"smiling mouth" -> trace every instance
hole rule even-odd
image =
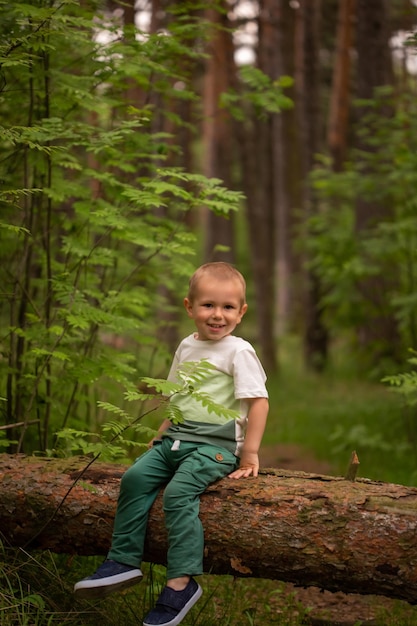
[[[216,324],[209,324],[209,327],[215,329],[219,329],[224,328],[224,325]]]

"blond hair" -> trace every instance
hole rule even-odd
[[[234,267],[230,264],[225,262],[211,262],[202,265],[197,269],[191,277],[189,282],[188,299],[192,302],[196,294],[199,281],[204,277],[209,276],[217,279],[221,281],[232,280],[238,281],[242,288],[242,304],[245,304],[246,298],[246,283],[242,274]]]

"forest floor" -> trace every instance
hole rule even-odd
[[[291,596],[305,608],[309,609],[310,625],[315,626],[352,626],[360,624],[383,626],[387,624],[410,625],[417,624],[417,616],[416,609],[405,602],[394,600],[384,597],[324,591],[316,587],[300,588],[288,583],[285,587],[285,593]],[[271,467],[329,475],[335,475],[330,465],[316,459],[308,452],[296,445],[264,446],[261,450],[260,457],[261,467]],[[394,615],[397,615],[400,621],[395,620]]]

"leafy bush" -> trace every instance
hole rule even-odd
[[[238,208],[241,195],[225,189],[219,181],[183,171],[173,134],[165,131],[164,115],[174,128],[183,122],[174,113],[173,99],[196,99],[190,83],[190,67],[199,57],[187,41],[205,25],[171,22],[167,36],[132,36],[132,27],[121,24],[116,15],[99,16],[99,3],[82,4],[76,0],[47,4],[40,0],[28,4],[18,1],[8,5],[1,28],[2,97],[0,103],[1,174],[0,281],[2,285],[0,353],[0,394],[3,398],[4,423],[9,426],[9,444],[13,450],[52,452],[63,440],[53,434],[64,428],[98,430],[104,415],[96,400],[112,401],[123,388],[133,387],[140,376],[165,369],[169,352],[165,336],[175,324],[176,294],[193,269],[195,238],[187,228],[187,213],[202,206],[223,215]],[[173,88],[180,78],[183,89]],[[132,105],[129,89],[136,95]],[[149,103],[167,103],[159,107]],[[105,43],[99,35],[106,33]]]
[[[417,345],[417,236],[415,225],[417,186],[417,110],[414,93],[399,97],[385,88],[371,101],[361,102],[362,109],[368,112],[361,117],[360,130],[361,140],[366,149],[356,150],[342,172],[334,172],[330,160],[322,156],[313,175],[312,181],[320,202],[320,213],[311,218],[308,245],[311,254],[312,266],[322,281],[327,324],[333,329],[351,331],[364,323],[378,325],[380,319],[391,317],[396,320],[399,338],[385,337],[390,347],[387,352],[395,353],[400,359],[410,345]],[[369,203],[374,215],[363,228],[358,223],[357,202]],[[375,299],[372,287],[382,280],[385,288],[383,298]],[[389,363],[380,363],[379,372],[387,371]],[[384,108],[393,112],[390,116],[380,114]]]

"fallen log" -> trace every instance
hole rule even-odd
[[[338,477],[265,469],[258,477],[238,480],[224,479],[209,487],[201,499],[201,517],[205,530],[205,567],[209,573],[257,577],[295,583],[299,586],[314,586],[331,591],[381,595],[417,603],[417,488],[359,479],[353,482]],[[54,552],[84,555],[105,554],[109,548],[120,479],[127,467],[96,462],[83,474],[88,460],[77,458],[62,460],[1,454],[0,459],[0,526],[4,541],[12,546],[50,550]],[[160,495],[150,513],[145,560],[164,565],[167,545]]]

